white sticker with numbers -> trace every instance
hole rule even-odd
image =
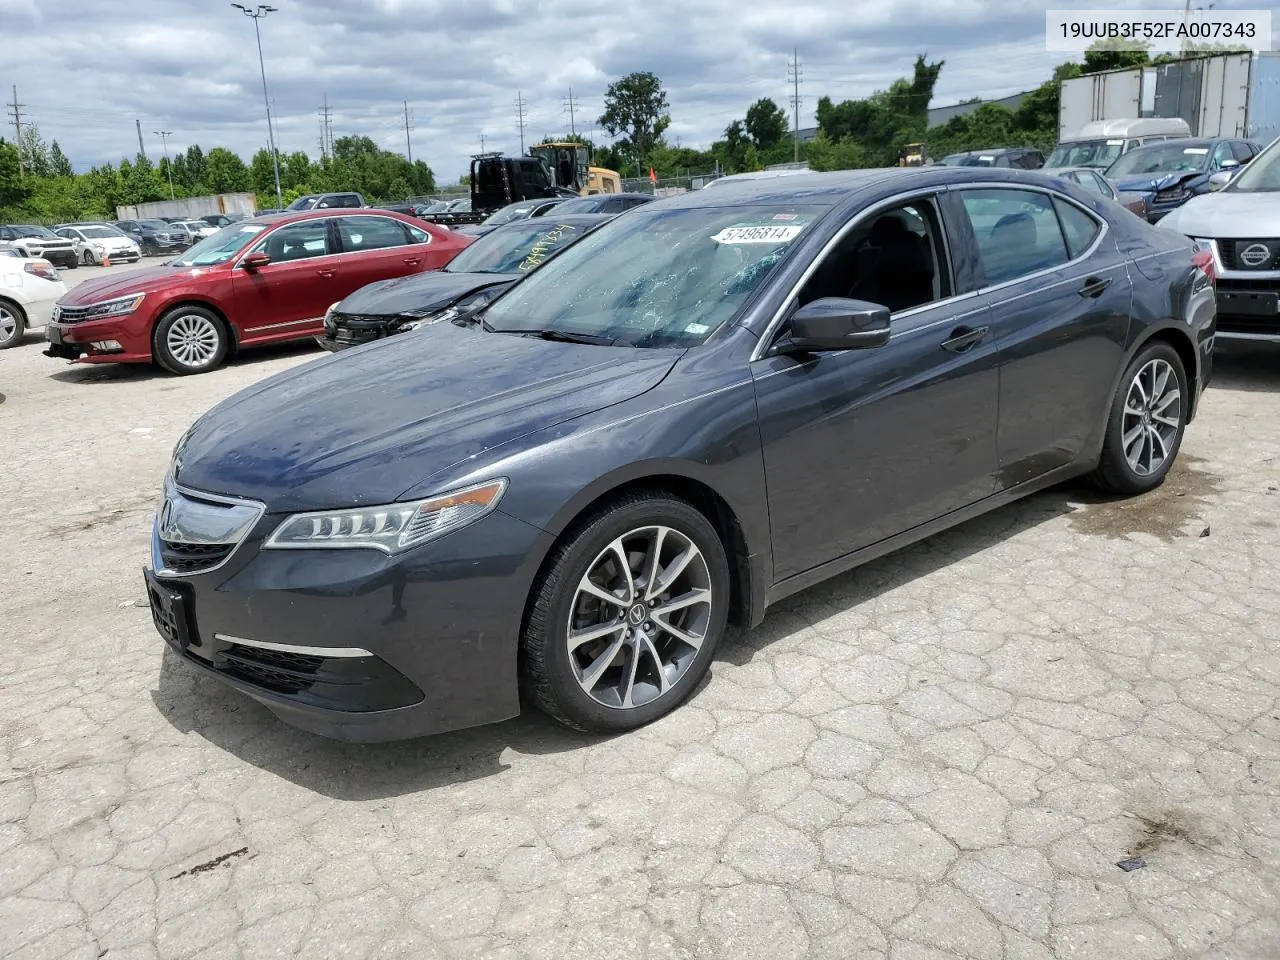
[[[715,242],[723,244],[765,244],[788,243],[802,232],[804,226],[796,225],[769,225],[767,226],[738,226],[725,228],[711,238]]]

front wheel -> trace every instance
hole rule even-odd
[[[94,255],[91,250],[85,249],[82,254],[81,259],[82,263],[86,266],[93,266],[96,262]]]
[[[8,301],[0,301],[0,349],[8,349],[21,343],[26,329],[26,316],[20,307]]]
[[[227,355],[229,343],[226,327],[220,318],[207,309],[192,305],[186,305],[175,308],[164,315],[156,327],[153,339],[153,354],[157,362],[171,373],[186,375],[205,372],[219,366]]]
[[[1184,435],[1190,397],[1185,369],[1177,351],[1166,342],[1154,342],[1142,349],[1127,368],[1112,403],[1101,459],[1093,478],[1097,485],[1110,492],[1127,495],[1144,493],[1160,485],[1172,467]]]
[[[686,700],[706,674],[726,626],[729,598],[729,567],[723,543],[705,516],[688,503],[660,493],[633,494],[591,515],[555,552],[533,593],[522,640],[522,686],[530,700],[561,723],[579,730],[606,733],[636,729],[670,712]]]

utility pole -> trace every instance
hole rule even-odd
[[[526,112],[527,102],[522,96],[519,90],[514,104],[516,109],[520,140],[520,155],[523,156],[525,152],[524,134],[525,130]]]
[[[24,175],[21,109],[23,105],[19,104],[16,84],[12,87],[13,95],[13,101],[10,110],[16,134],[16,147],[18,152],[19,168],[19,177]]]
[[[136,126],[139,148],[139,156],[145,157],[145,149],[140,119],[135,120]]]
[[[269,137],[269,147],[273,162],[273,168],[278,208],[284,208],[279,174],[278,155],[275,145],[270,103],[265,75],[265,68],[261,42],[259,20],[271,13],[277,12],[277,8],[264,4],[259,4],[254,12],[241,3],[231,3],[232,7],[238,9],[245,15],[253,19],[258,50]]]
[[[480,138],[480,151],[482,155],[485,151],[486,139],[486,135],[481,131]]]
[[[576,136],[575,111],[578,104],[573,95],[571,86],[568,91],[569,95],[565,104],[570,120],[571,136]]]
[[[172,135],[172,131],[154,131],[155,134],[161,137],[164,153],[167,174],[171,197],[171,201],[176,199],[173,182],[171,164],[167,150],[167,137]]]
[[[799,112],[801,101],[799,86],[802,76],[800,71],[801,65],[798,60],[798,49],[793,49],[793,59],[789,69],[788,79],[793,85],[792,105],[793,109],[793,135],[794,157],[795,162],[799,162]]]
[[[321,138],[320,142],[322,158],[327,159],[331,156],[332,137],[331,132],[331,116],[332,112],[327,100],[327,93],[325,93],[323,106],[319,108],[321,128]]]
[[[408,108],[407,99],[404,103],[404,115],[407,155],[408,162],[412,165],[412,152],[410,132],[412,128],[411,124],[409,106]]]

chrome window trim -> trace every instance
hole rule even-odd
[[[221,641],[275,652],[288,653],[325,658],[366,658],[374,656],[369,650],[356,647],[326,647],[298,645],[256,640],[240,637],[215,633],[214,638]]]
[[[825,244],[793,285],[789,293],[766,325],[753,349],[748,362],[753,363],[765,358],[773,343],[773,339],[800,292],[824,260],[845,236],[868,218],[886,209],[904,205],[912,199],[929,201],[934,205],[942,230],[942,243],[948,269],[951,269],[951,258],[943,214],[935,199],[952,189],[955,185],[940,185],[932,188],[918,188],[897,194],[866,207],[842,226]],[[924,310],[976,296],[977,290],[933,301],[892,315],[895,319],[910,317]]]

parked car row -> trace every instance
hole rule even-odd
[[[50,328],[51,353],[97,362],[151,357],[188,372],[211,368],[230,345],[310,334],[324,312],[333,355],[255,384],[202,416],[179,441],[163,486],[146,586],[157,631],[186,664],[255,698],[293,725],[343,740],[392,740],[501,720],[519,713],[522,697],[575,729],[621,732],[675,710],[704,679],[729,622],[753,628],[772,603],[865,561],[1064,479],[1087,473],[1113,493],[1140,494],[1164,481],[1211,376],[1215,325],[1214,257],[1191,239],[1141,222],[1076,179],[1008,169],[939,166],[740,180],[579,222],[564,206],[497,227],[475,241],[389,212],[321,211],[256,219],[223,231],[140,284],[86,283],[63,298]],[[347,266],[362,257],[383,274],[372,286]],[[100,342],[128,336],[122,353],[102,352]]]

